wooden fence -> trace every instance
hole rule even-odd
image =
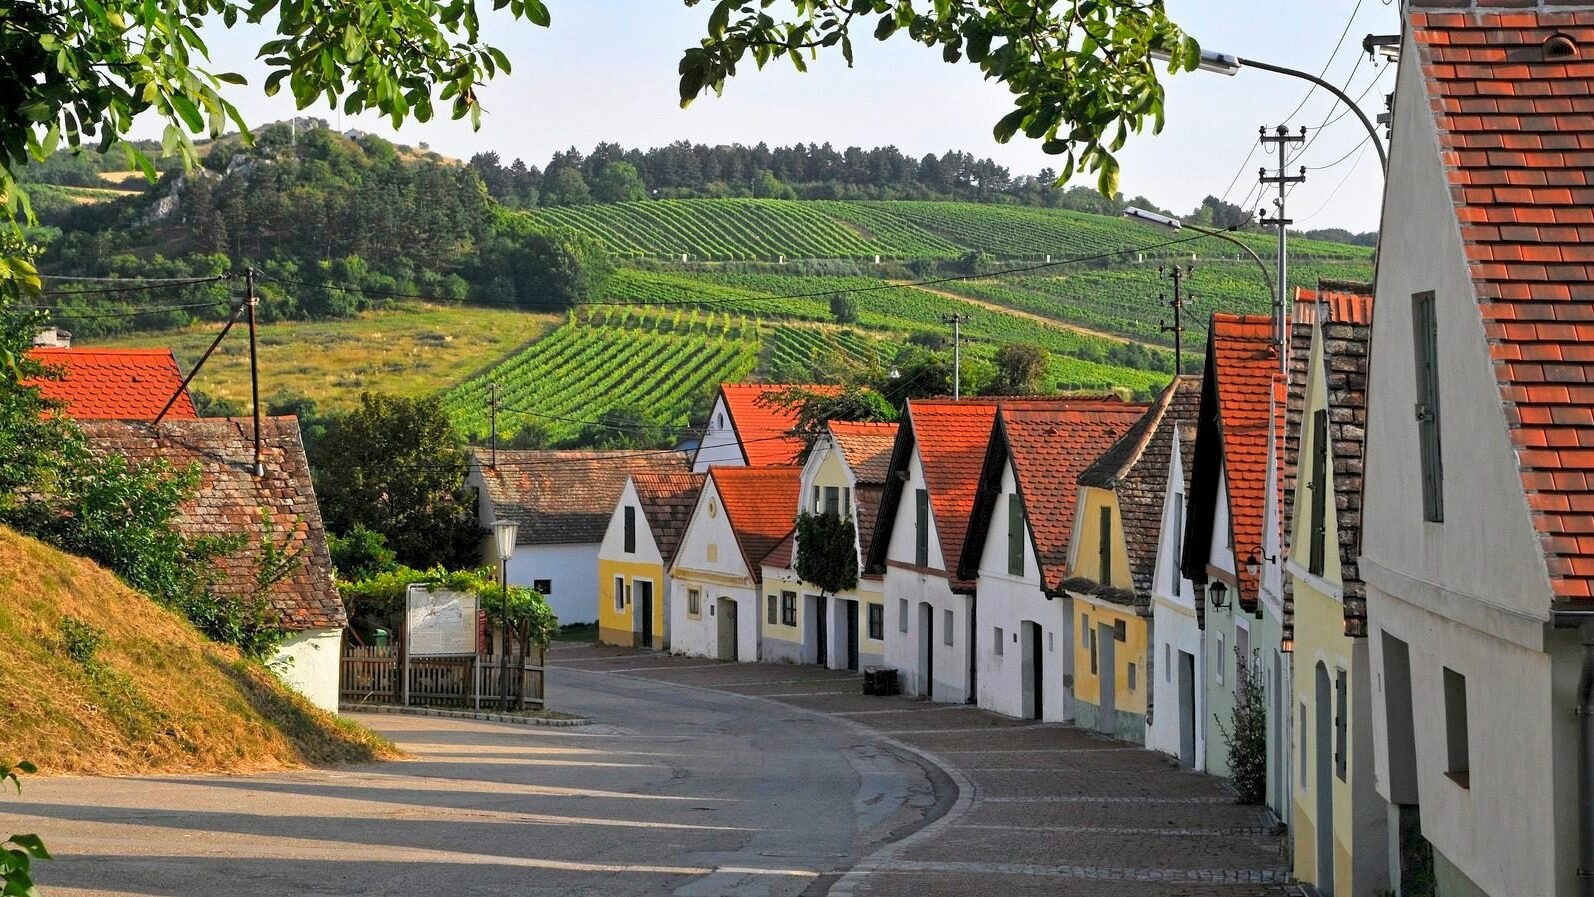
[[[404,688],[405,657],[394,647],[346,646],[342,658],[340,680],[340,702],[347,704],[387,704],[478,709],[495,709],[502,706],[502,656],[492,654],[408,657],[408,690]],[[528,657],[508,656],[508,706],[513,709],[540,708],[544,702],[544,657],[541,648]]]

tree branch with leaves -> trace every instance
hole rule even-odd
[[[1116,194],[1120,167],[1116,155],[1132,133],[1162,128],[1164,93],[1151,53],[1167,53],[1170,71],[1193,70],[1199,61],[1199,46],[1166,17],[1162,0],[711,0],[706,37],[684,53],[678,67],[680,99],[683,107],[710,90],[718,94],[748,56],[761,69],[775,59],[787,59],[801,72],[824,50],[839,51],[849,66],[853,63],[855,31],[872,27],[872,35],[881,42],[900,34],[931,49],[939,48],[944,62],[968,61],[1013,93],[1015,107],[994,125],[995,140],[1005,143],[1018,133],[1042,142],[1043,151],[1064,157],[1059,185],[1078,171],[1093,172],[1102,194]],[[683,0],[690,7],[705,0]]]

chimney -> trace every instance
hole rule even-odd
[[[70,348],[72,336],[70,331],[55,327],[39,330],[33,341],[33,347],[38,348]]]

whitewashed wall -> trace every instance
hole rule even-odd
[[[293,633],[281,646],[270,664],[284,683],[307,698],[318,707],[333,713],[338,712],[342,638],[342,629],[329,629],[310,630]]]

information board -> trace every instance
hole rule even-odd
[[[408,653],[413,656],[476,654],[477,650],[477,634],[478,604],[476,595],[442,590],[431,591],[425,585],[411,584],[407,592]]]

